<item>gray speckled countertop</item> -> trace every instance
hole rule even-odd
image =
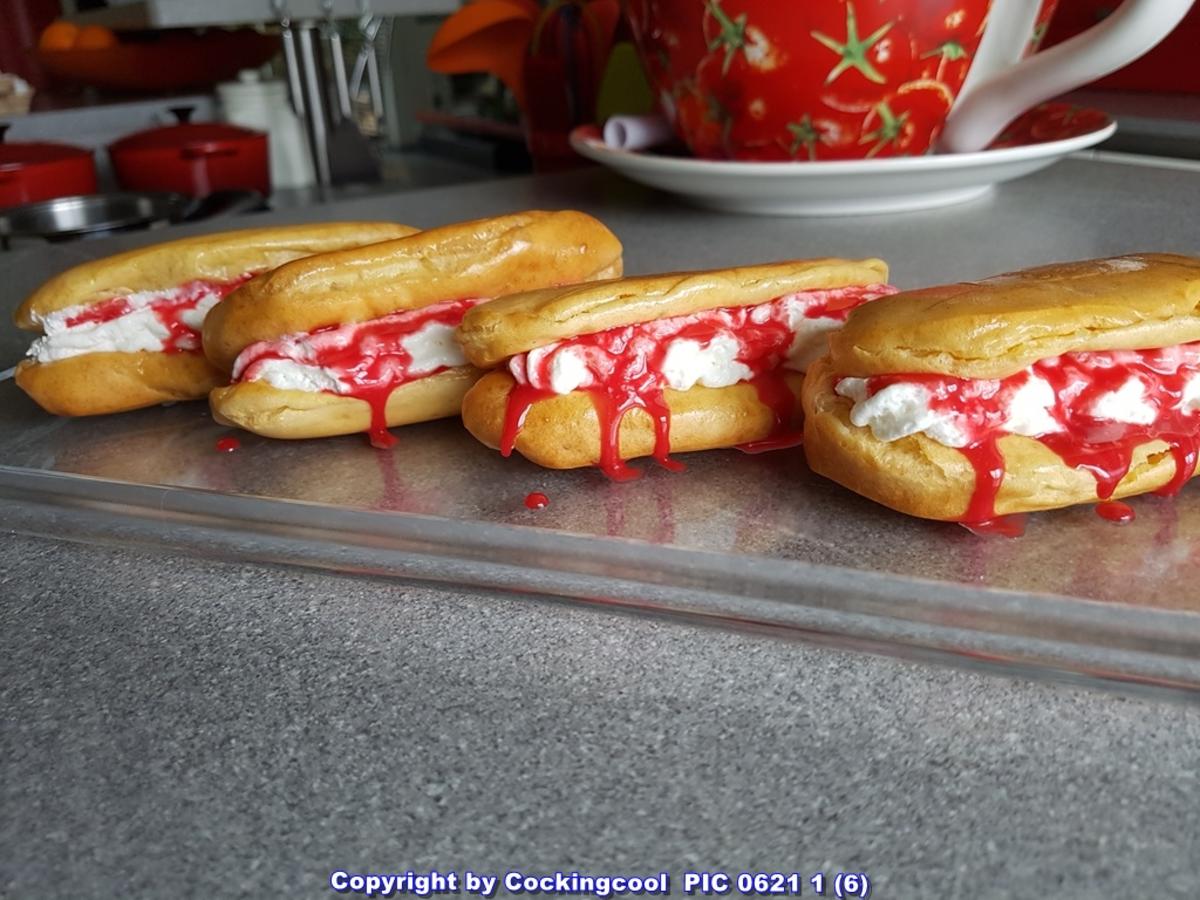
[[[861,870],[873,876],[875,897],[1195,897],[1200,888],[1200,708],[975,674],[542,600],[51,541],[4,533],[0,567],[0,897],[329,896],[329,871],[440,869],[681,873],[690,867]],[[972,210],[820,223],[728,219],[705,239],[704,216],[688,222],[659,198],[593,174],[567,199],[594,211],[642,202],[647,213],[625,235],[633,272],[653,265],[655,225],[677,222],[686,263],[734,263],[760,235],[813,252],[865,252],[885,237],[895,262],[922,243],[922,224],[960,222],[964,241],[1006,241],[1006,268],[1043,257],[1050,239],[1065,258],[1116,249],[1095,202],[1067,196],[1026,232],[997,235]],[[520,180],[404,195],[395,214],[421,224],[562,200],[561,181]],[[1195,249],[1185,215],[1155,210],[1156,171],[1094,167],[1095,197],[1145,192],[1146,202],[1128,201],[1148,247]],[[4,278],[29,285],[95,249],[73,246],[13,254]],[[1053,189],[1053,172],[1008,188],[1016,198]],[[946,259],[942,277],[974,274],[971,259]],[[387,207],[381,198],[342,211],[377,216]],[[7,357],[20,340],[5,332],[0,349]],[[900,266],[903,284],[921,279]]]
[[[15,897],[215,896],[333,896],[324,885],[331,870],[438,868],[679,872],[690,866],[865,869],[875,880],[875,897],[1194,897],[1200,888],[1200,709],[1003,679],[552,603],[246,565],[235,565],[9,537],[0,552],[0,703],[4,717],[0,769],[0,895]]]

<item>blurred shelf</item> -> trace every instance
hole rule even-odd
[[[429,109],[422,109],[415,112],[414,117],[420,123],[444,128],[450,131],[524,143],[525,138],[521,125],[475,116],[466,116]]]
[[[278,17],[270,0],[138,0],[134,2],[79,13],[69,18],[75,23],[101,25],[118,30],[131,30],[246,25],[277,21]],[[370,0],[367,7],[372,15],[403,16],[451,13],[459,7],[459,0]],[[320,0],[286,0],[286,14],[292,21],[321,20],[327,15]],[[332,0],[332,14],[334,18],[349,19],[362,15],[362,0]]]
[[[524,132],[520,125],[478,116],[464,115],[429,109],[421,109],[414,112],[414,119],[423,126],[417,144],[420,149],[438,157],[504,174],[527,173],[532,170],[532,163],[527,150]]]

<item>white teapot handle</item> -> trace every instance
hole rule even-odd
[[[1126,0],[1105,20],[1063,43],[1022,60],[1029,42],[1040,4],[1039,0],[994,0],[989,15],[989,22],[975,60],[939,142],[938,152],[969,152],[985,149],[1014,117],[1044,101],[1092,81],[1126,65],[1149,51],[1173,30],[1191,8],[1195,0]]]

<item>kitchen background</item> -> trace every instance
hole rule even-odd
[[[0,239],[9,246],[32,235],[73,237],[153,224],[317,203],[327,200],[584,164],[565,146],[568,129],[614,111],[648,111],[652,102],[617,18],[618,0],[572,0],[539,6],[532,0],[477,0],[448,27],[457,0],[27,0],[7,0],[0,36],[0,122],[7,124],[0,154],[0,207],[67,193],[107,195],[90,206],[17,221],[0,210]],[[1116,116],[1121,130],[1103,149],[1200,159],[1200,72],[1189,61],[1200,36],[1200,14],[1193,10],[1184,24],[1150,55],[1073,98]],[[1119,0],[1062,0],[1045,41],[1060,41],[1112,11]],[[153,192],[151,199],[107,197],[117,191]],[[14,184],[13,169],[22,165],[27,175]]]

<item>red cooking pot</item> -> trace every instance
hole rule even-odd
[[[172,191],[195,197],[204,197],[218,190],[235,189],[256,190],[265,196],[270,193],[270,183],[267,134],[223,123],[188,123],[191,108],[177,108],[172,110],[180,120],[178,124],[150,129],[121,138],[108,147],[117,180],[123,189],[134,191]]]
[[[9,124],[0,124],[0,208],[8,207],[62,196],[95,193],[97,189],[93,155],[91,151],[69,145],[45,142],[25,142],[3,143],[4,134],[9,128]]]

